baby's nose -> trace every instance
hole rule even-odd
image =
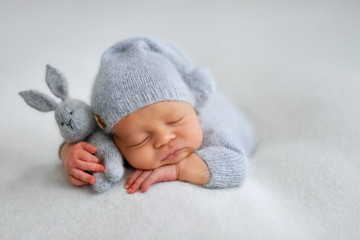
[[[155,144],[155,148],[160,148],[165,145],[169,143],[171,141],[176,138],[175,132],[174,134],[173,132],[166,130],[162,130],[164,131],[159,131],[157,134],[157,136]]]

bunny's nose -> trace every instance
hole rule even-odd
[[[67,122],[66,124],[67,126],[73,130],[74,130],[73,126],[72,125],[73,121],[72,123],[72,119],[70,119],[68,124]]]

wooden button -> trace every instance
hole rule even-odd
[[[96,121],[100,128],[104,129],[106,126],[102,121],[99,115],[95,114],[94,117]]]

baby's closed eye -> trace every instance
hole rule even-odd
[[[130,143],[128,147],[130,148],[134,147],[138,147],[146,143],[150,138],[150,136],[147,136],[141,140],[135,141],[133,142],[135,143]]]
[[[169,121],[168,124],[172,124],[171,125],[179,123],[185,118],[183,117],[179,117],[181,118],[177,118],[174,120]]]

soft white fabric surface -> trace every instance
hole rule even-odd
[[[360,5],[358,1],[308,1],[263,1],[163,1],[67,1],[0,1],[0,61],[1,101],[0,144],[2,173],[0,177],[0,239],[360,239],[360,185],[359,181],[360,103]],[[144,194],[127,195],[122,183],[104,194],[95,194],[87,187],[74,187],[68,184],[56,152],[61,141],[52,113],[41,113],[27,106],[17,94],[19,90],[36,89],[49,93],[44,80],[45,64],[50,63],[61,70],[70,81],[70,94],[89,102],[91,85],[96,73],[102,52],[109,46],[119,40],[133,35],[149,35],[165,38],[175,42],[198,63],[209,67],[216,77],[219,88],[247,113],[257,132],[258,146],[251,160],[251,169],[246,183],[238,189],[211,190],[180,182],[157,183]]]

